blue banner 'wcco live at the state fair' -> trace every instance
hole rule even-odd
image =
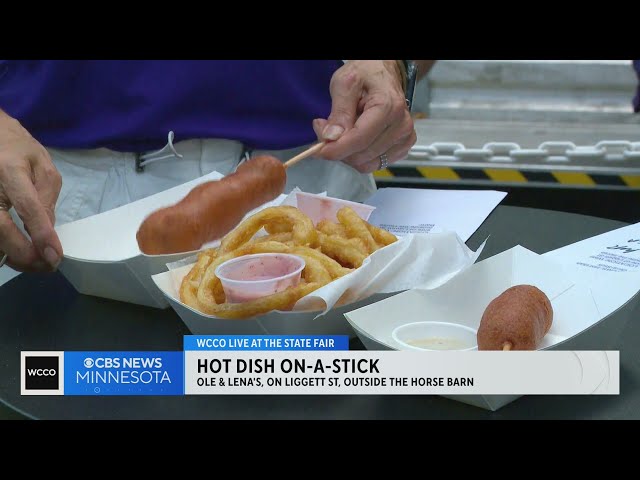
[[[334,350],[338,351],[349,350],[349,335],[344,335],[185,335],[183,347],[184,351],[234,350],[239,351],[286,351],[311,350],[315,351]]]

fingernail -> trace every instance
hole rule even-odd
[[[312,125],[313,128],[316,135],[320,136],[321,132],[320,131],[320,124],[319,120],[313,120]]]
[[[61,260],[57,253],[52,247],[48,246],[44,249],[44,255],[45,259],[53,269],[57,268]]]
[[[344,131],[344,128],[340,126],[334,125],[330,125],[324,128],[323,135],[324,139],[329,140],[337,140],[341,135]]]

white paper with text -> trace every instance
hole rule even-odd
[[[506,197],[506,192],[492,191],[414,189],[397,188],[381,188],[364,203],[377,207],[368,221],[373,224],[381,227],[399,236],[415,233],[437,233],[445,231],[454,231],[465,242],[469,239],[502,200]]]

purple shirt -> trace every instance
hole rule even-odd
[[[330,78],[343,62],[336,60],[287,61],[265,60],[40,60],[0,60],[0,108],[21,122],[26,129],[45,146],[63,148],[92,148],[105,147],[119,151],[144,151],[164,147],[169,130],[174,130],[176,141],[194,138],[223,138],[237,140],[252,148],[269,149],[285,149],[309,143],[316,139],[312,126],[312,119],[328,116],[331,106],[329,90]]]

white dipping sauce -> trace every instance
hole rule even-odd
[[[416,339],[405,342],[415,347],[431,350],[459,350],[471,348],[473,345],[468,344],[468,343],[456,338],[436,337],[426,337],[424,338]]]

